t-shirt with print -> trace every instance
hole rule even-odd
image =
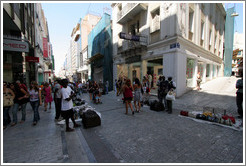
[[[34,90],[34,89],[30,90],[29,89],[30,98],[30,102],[38,101],[39,99],[39,92]]]
[[[72,109],[73,105],[73,104],[72,100],[66,101],[65,99],[69,98],[69,97],[73,91],[68,85],[67,88],[64,88],[64,86],[61,90],[62,99],[61,108],[62,111],[66,111]]]
[[[56,98],[61,98],[61,85],[57,83],[57,85],[56,83],[54,87],[55,89],[56,90],[57,90],[56,94]]]

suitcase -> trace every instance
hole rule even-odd
[[[92,110],[88,110],[82,114],[82,122],[85,128],[88,128],[97,126],[101,125],[101,120],[100,116],[94,111]]]

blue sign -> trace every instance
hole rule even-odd
[[[170,45],[170,49],[176,48],[180,48],[180,44],[179,43],[175,43]]]
[[[139,36],[128,34],[121,32],[119,35],[120,38],[123,39],[135,41],[140,41],[140,36]]]

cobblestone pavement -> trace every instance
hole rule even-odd
[[[3,131],[3,163],[91,163],[95,162],[102,163],[199,163],[243,163],[243,132],[224,127],[208,124],[200,123],[184,117],[178,116],[180,110],[201,110],[205,106],[215,107],[219,109],[227,109],[230,114],[237,115],[235,104],[235,84],[236,78],[232,77],[230,78],[217,78],[221,81],[213,80],[202,85],[202,91],[191,91],[176,100],[173,104],[174,109],[172,114],[168,114],[164,111],[160,112],[151,111],[147,106],[143,106],[143,111],[139,113],[125,115],[125,108],[120,96],[116,98],[113,91],[102,97],[103,104],[95,105],[89,101],[89,94],[83,94],[82,97],[87,100],[90,105],[96,108],[97,111],[101,113],[102,121],[102,125],[94,128],[86,129],[82,127],[73,132],[69,133],[64,132],[63,126],[55,125],[54,120],[54,105],[52,105],[51,113],[44,112],[42,106],[40,109],[41,120],[37,126],[32,126],[32,111],[28,110],[26,122],[13,127],[9,127]]]

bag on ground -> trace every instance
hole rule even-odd
[[[88,110],[82,114],[82,122],[85,128],[88,128],[97,126],[101,125],[101,120],[100,116],[94,111],[92,110]]]

